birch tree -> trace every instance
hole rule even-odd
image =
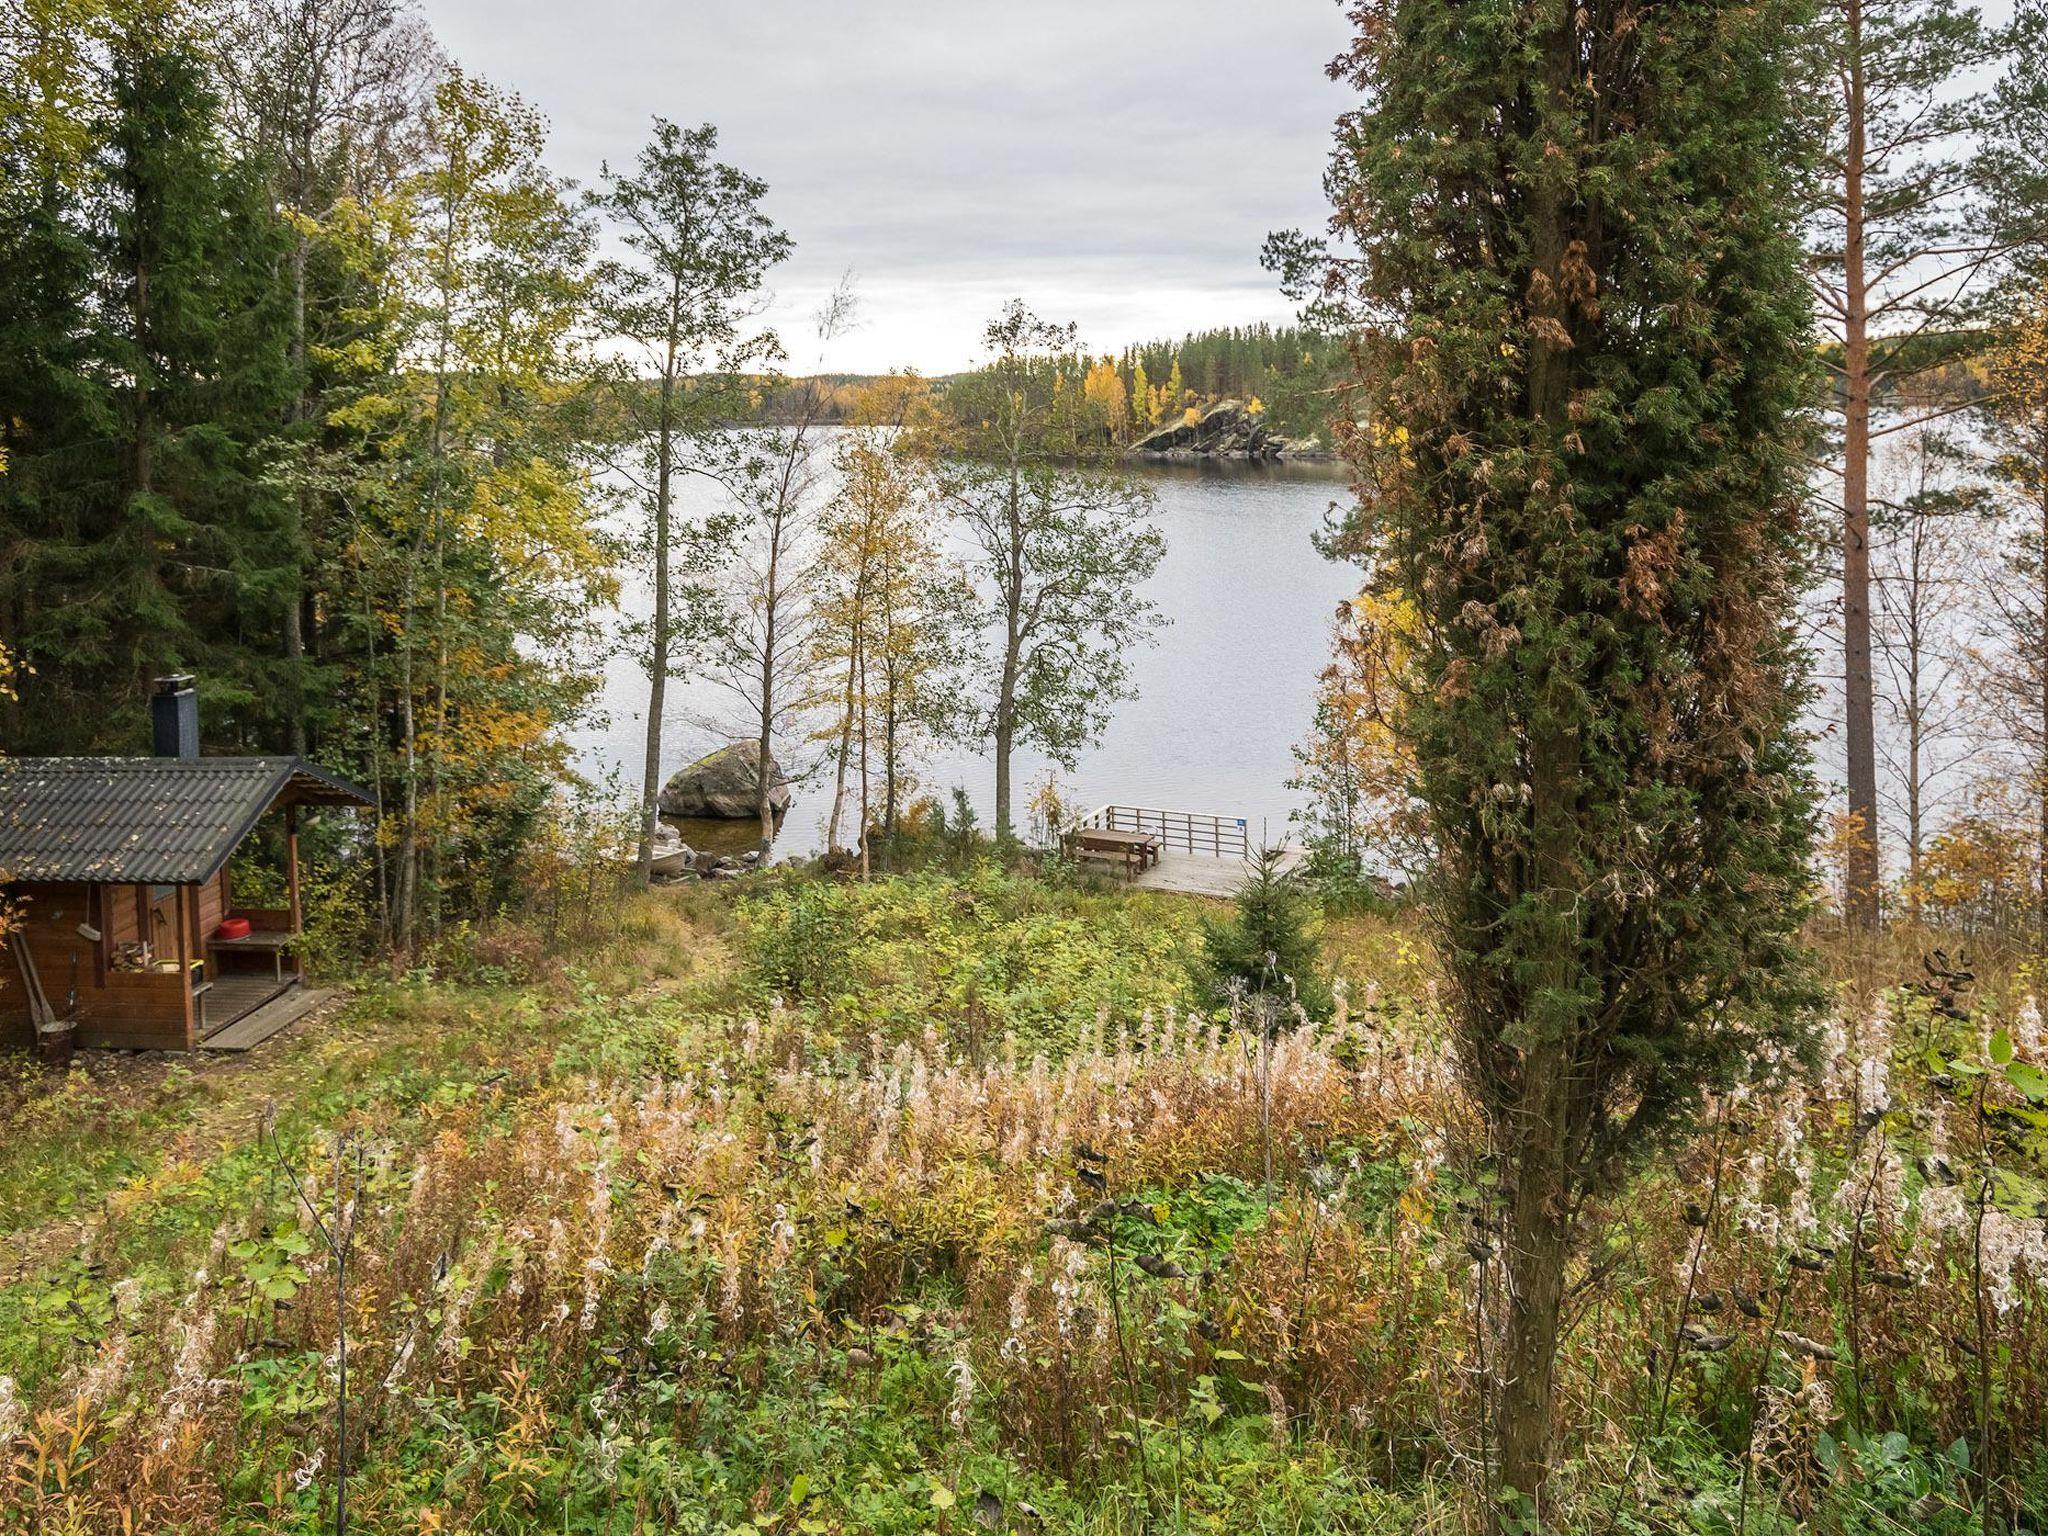
[[[414,164],[421,109],[443,62],[427,30],[400,0],[237,0],[223,11],[213,53],[225,103],[224,126],[243,152],[267,167],[271,203],[286,236],[287,350],[291,395],[285,426],[289,436],[285,585],[277,600],[281,616],[279,685],[286,745],[295,754],[308,750],[315,560],[327,533],[332,470],[321,451],[326,412],[334,402],[335,368],[323,359],[343,344],[334,313],[347,307],[332,282],[347,275],[332,259],[335,242],[359,205],[390,195]]]
[[[1107,458],[1065,458],[1054,450],[1091,441],[1081,378],[1040,397],[1031,389],[1034,372],[1078,355],[1074,329],[1042,320],[1014,301],[984,332],[990,362],[967,379],[956,407],[955,457],[945,465],[944,494],[966,545],[982,644],[972,693],[961,704],[963,734],[994,749],[995,830],[999,840],[1013,837],[1013,760],[1019,747],[1037,750],[1068,770],[1107,724],[1111,705],[1131,695],[1130,656],[1164,621],[1140,591],[1165,554],[1164,538],[1147,522],[1152,493]]]
[[[755,751],[758,848],[765,859],[776,833],[774,795],[782,785],[774,752],[777,741],[795,741],[801,721],[819,706],[818,600],[822,576],[819,527],[830,498],[831,461],[824,428],[832,397],[830,382],[814,371],[787,391],[787,421],[741,435],[744,457],[730,485],[732,546],[717,579],[718,604],[705,677],[737,702]],[[825,302],[814,322],[820,352],[852,323],[854,300],[844,284]]]
[[[722,520],[681,530],[676,521],[678,484],[693,475],[724,482],[735,467],[721,430],[745,406],[743,372],[775,361],[774,335],[747,329],[766,275],[790,253],[791,243],[762,210],[766,184],[716,159],[717,132],[709,125],[687,130],[656,117],[651,138],[630,170],[604,169],[604,185],[589,200],[614,231],[627,254],[601,264],[597,275],[598,317],[602,330],[632,345],[633,366],[615,393],[626,444],[611,466],[629,484],[642,519],[634,542],[649,571],[652,602],[643,655],[649,690],[644,739],[638,873],[643,886],[650,877],[661,773],[667,690],[680,639],[701,633],[704,578],[726,531]],[[677,565],[686,583],[677,591]]]
[[[915,736],[928,738],[943,713],[957,669],[968,598],[963,578],[943,549],[943,521],[932,466],[906,443],[906,417],[922,403],[922,381],[901,374],[865,387],[833,452],[839,488],[823,522],[818,636],[822,663],[837,680],[832,686],[834,713],[826,732],[833,746],[834,788],[827,829],[827,852],[840,850],[850,784],[855,794],[858,854],[863,874],[872,870],[871,830],[893,835]],[[879,787],[880,821],[873,817]]]
[[[1880,756],[1907,854],[1903,896],[1909,915],[1919,916],[1925,889],[1924,858],[1979,744],[1972,684],[1975,590],[1985,571],[1977,498],[1959,480],[1958,454],[1941,439],[1925,429],[1893,440],[1875,482],[1873,533],[1874,640],[1881,711],[1890,724]]]

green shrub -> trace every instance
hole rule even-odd
[[[774,994],[802,1012],[820,1044],[858,1048],[872,1032],[893,1043],[935,1026],[953,1046],[973,1052],[994,1051],[1013,1032],[1024,1050],[1063,1051],[1099,1013],[1128,1023],[1146,1011],[1191,1003],[1197,920],[1182,902],[1082,893],[984,868],[959,879],[921,873],[858,884],[797,880],[774,884],[739,907],[739,935],[750,978],[762,994]]]

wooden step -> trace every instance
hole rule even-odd
[[[338,989],[294,989],[251,1012],[202,1041],[203,1050],[234,1052],[245,1051],[269,1039],[338,995]]]

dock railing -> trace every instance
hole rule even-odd
[[[1181,851],[1202,857],[1249,859],[1254,851],[1247,818],[1151,807],[1109,804],[1097,807],[1080,817],[1079,826],[1158,835],[1165,851]]]

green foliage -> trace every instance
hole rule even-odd
[[[6,732],[14,746],[43,751],[132,746],[147,726],[138,702],[150,675],[178,665],[205,667],[213,701],[239,711],[264,684],[263,666],[241,640],[278,622],[278,572],[289,560],[280,501],[268,478],[288,389],[282,295],[274,279],[284,244],[252,168],[223,154],[217,135],[220,108],[192,18],[171,0],[143,0],[116,8],[37,6],[26,19],[24,46],[0,59],[0,98],[25,104],[0,143],[0,251],[8,276],[0,288],[0,334],[11,362],[0,385],[0,445],[10,465],[0,495],[11,543],[0,573],[0,619],[25,667]],[[44,112],[60,103],[68,121],[55,125]]]
[[[1144,1532],[1175,1518],[1189,1530],[1469,1531],[1479,1504],[1453,1453],[1475,1439],[1473,1374],[1474,1246],[1498,1172],[1440,1151],[1470,1109],[1432,1061],[1438,1025],[1419,974],[1386,956],[1348,962],[1359,1013],[1291,1034],[1273,1056],[1268,1129],[1244,1043],[1125,1014],[1049,1071],[969,1053],[932,986],[895,987],[914,931],[963,956],[998,959],[1027,925],[1103,924],[1110,904],[988,875],[859,885],[784,877],[765,891],[709,887],[635,898],[612,949],[581,951],[518,982],[497,962],[516,936],[478,932],[449,945],[448,966],[365,991],[339,1021],[153,1095],[141,1072],[47,1084],[7,1103],[0,1200],[25,1260],[0,1301],[0,1424],[25,1423],[52,1457],[0,1432],[8,1536],[71,1510],[76,1529],[331,1530],[332,1478],[310,1453],[334,1424],[330,1273],[255,1129],[271,1103],[287,1161],[330,1191],[335,1131],[371,1145],[352,1325],[351,1420],[378,1428],[359,1445],[350,1498],[360,1528],[612,1533],[623,1509],[667,1530]],[[1919,1171],[1937,1129],[1963,1168],[1978,1136],[2017,1172],[2033,1167],[1975,1107],[1981,1089],[2001,1113],[2029,1103],[2012,1067],[2041,1060],[2037,1020],[1936,1015],[1923,998],[1894,997],[1893,1032],[1864,1035],[1897,1100],[1875,1127],[1854,1121],[1839,1088],[1869,1065],[1849,1051],[1826,1082],[1752,1093],[1728,1128],[1725,1179],[1706,1137],[1615,1203],[1615,1225],[1562,1363],[1574,1441],[1551,1478],[1551,1529],[1654,1532],[1978,1532],[1975,1397],[1970,1206],[1929,1225],[1941,1184]],[[849,945],[907,1015],[881,1069],[850,1071],[811,1005],[760,1014],[754,946],[805,897],[812,940]],[[2037,1508],[2045,1484],[2033,1366],[2048,1318],[2034,1262],[1992,1251],[2007,1289],[1989,1316],[2000,1507]],[[1181,940],[1164,959],[1133,942],[1069,957],[1075,971],[1160,975],[1195,954],[1189,904],[1124,901],[1130,922]],[[1682,1353],[1667,1423],[1656,1422],[1658,1367],[1685,1317],[1735,1337],[1730,1349]],[[175,1475],[133,1483],[118,1473],[175,1412],[193,1432],[169,1445]],[[1876,1157],[1902,1160],[1902,1179],[1859,1245],[1848,1227]],[[1763,1230],[1797,1201],[1822,1224],[1794,1269]],[[66,1209],[43,1172],[93,1141],[95,1185]],[[77,1391],[90,1396],[81,1453],[17,1406],[68,1413]],[[1679,1298],[1691,1242],[1704,1229],[1706,1262],[1689,1314]],[[1822,1342],[1833,1360],[1771,1348],[1772,1327]],[[658,968],[680,951],[707,962],[693,981]],[[1727,1304],[1738,1286],[1766,1304],[1755,1320]],[[1617,1457],[1640,1469],[1618,1501]],[[1713,1203],[1707,1230],[1680,1213]]]
[[[1202,969],[1203,1003],[1211,1009],[1228,1008],[1236,998],[1252,996],[1278,1003],[1295,1002],[1312,1018],[1326,1017],[1334,1001],[1324,967],[1313,900],[1297,879],[1281,870],[1282,850],[1266,849],[1254,857],[1251,872],[1235,897],[1235,910],[1228,919],[1203,919],[1204,963]]]
[[[1032,747],[1067,769],[1107,725],[1109,707],[1130,694],[1130,653],[1154,634],[1163,618],[1137,591],[1164,558],[1164,538],[1143,520],[1152,505],[1152,493],[1097,454],[1077,463],[1072,456],[1088,447],[1075,423],[1077,389],[1037,399],[1031,384],[1072,345],[1072,327],[1053,326],[1014,301],[987,329],[985,343],[994,360],[971,377],[956,407],[956,430],[945,445],[959,451],[941,471],[941,493],[950,504],[966,547],[965,561],[980,629],[990,637],[973,672],[975,687],[960,700],[960,734],[992,744],[995,758],[995,833],[1000,841],[1014,835],[1010,760],[1016,746]]]
[[[1502,1215],[1516,1300],[1499,1372],[1500,1486],[1535,1495],[1548,1465],[1551,1380],[1574,1217],[1652,1149],[1693,1127],[1703,1096],[1799,1036],[1811,1002],[1797,945],[1810,880],[1812,793],[1796,722],[1804,687],[1792,623],[1800,578],[1811,323],[1796,223],[1795,6],[1718,3],[1649,12],[1556,11],[1534,25],[1522,8],[1386,0],[1361,8],[1359,40],[1344,69],[1366,100],[1343,123],[1329,178],[1340,229],[1359,254],[1327,261],[1323,291],[1350,303],[1362,342],[1355,458],[1364,501],[1351,535],[1377,596],[1416,605],[1403,720],[1435,860],[1428,887],[1470,1084],[1515,1194]]]
[[[814,1043],[860,1050],[873,1032],[890,1042],[918,1037],[935,1026],[954,1047],[993,1055],[1011,1033],[1025,1052],[1067,1049],[1103,1013],[1120,1020],[1189,1001],[1188,969],[1197,937],[1195,920],[1184,904],[1057,890],[984,867],[957,880],[928,873],[857,883],[791,879],[749,898],[738,909],[740,943],[755,985],[783,996],[799,1012]]]
[[[541,159],[546,132],[540,115],[518,97],[451,70],[423,114],[427,151],[388,221],[367,231],[364,258],[389,289],[391,340],[416,367],[381,375],[334,414],[334,425],[355,434],[349,536],[329,577],[349,598],[339,617],[344,645],[364,663],[350,674],[356,771],[378,785],[390,853],[383,901],[392,937],[405,948],[447,916],[496,911],[510,895],[520,849],[566,769],[558,728],[586,704],[599,607],[615,590],[607,542],[590,517],[597,498],[573,401],[588,383],[590,359],[583,333],[594,232]]]
[[[1390,4],[1355,68],[1372,106],[1351,120],[1333,171],[1364,259],[1337,272],[1361,305],[1381,304],[1392,318],[1361,381],[1379,426],[1356,445],[1368,495],[1360,526],[1377,580],[1424,610],[1410,698],[1411,732],[1440,862],[1432,888],[1484,1102],[1511,1115],[1536,1061],[1562,1051],[1570,1080],[1608,1085],[1573,1107],[1546,1110],[1541,1133],[1587,1149],[1573,1182],[1612,1171],[1614,1154],[1637,1154],[1799,1014],[1795,930],[1804,908],[1811,799],[1792,725],[1801,694],[1789,619],[1799,567],[1800,419],[1811,377],[1800,355],[1808,334],[1785,135],[1790,11],[1712,6],[1660,17],[1629,41],[1627,70],[1579,88],[1569,27],[1529,34],[1500,10],[1486,27],[1419,2]],[[1503,130],[1495,108],[1510,99],[1529,108]],[[1609,92],[1629,110],[1588,118]]]
[[[1263,403],[1265,425],[1284,436],[1327,440],[1333,396],[1344,371],[1345,353],[1341,339],[1308,328],[1258,325],[1191,332],[1178,340],[1155,340],[1128,346],[1110,362],[1123,395],[1132,401],[1132,435],[1179,417],[1188,406],[1203,406],[1228,398]],[[1071,390],[1076,400],[1094,361],[1071,343],[1038,360],[1022,377],[1023,388],[1035,404],[1050,408],[1058,391]],[[941,398],[946,409],[963,422],[973,419],[985,382],[982,369],[948,379]],[[1089,424],[1098,434],[1110,424],[1093,414]],[[1134,409],[1142,394],[1147,410]]]
[[[1345,370],[1346,357],[1342,339],[1302,327],[1273,327],[1263,324],[1190,333],[1177,342],[1153,341],[1127,349],[1122,363],[1127,374],[1140,363],[1154,382],[1179,376],[1201,404],[1228,398],[1263,402],[1267,427],[1289,437],[1328,439],[1333,396]],[[1169,411],[1176,414],[1187,401],[1169,402]]]

